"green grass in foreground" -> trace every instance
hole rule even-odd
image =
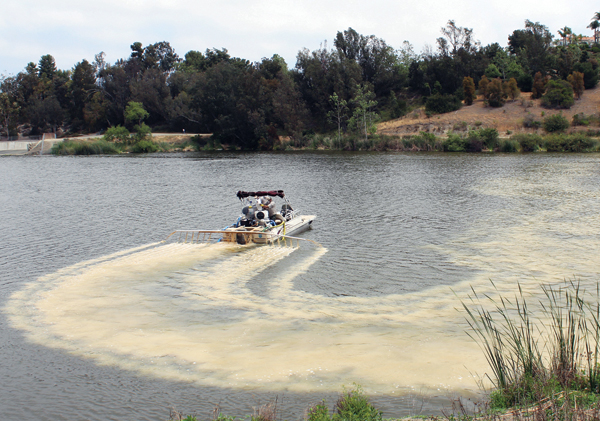
[[[600,366],[598,361],[600,344],[600,289],[595,295],[586,293],[576,282],[569,282],[559,287],[541,286],[545,296],[538,303],[538,318],[535,317],[521,288],[514,298],[500,297],[497,301],[487,296],[482,302],[475,292],[468,303],[463,303],[471,330],[469,334],[482,348],[491,370],[489,377],[495,387],[491,393],[489,406],[492,411],[515,410],[532,414],[550,416],[550,419],[597,419],[600,399]]]

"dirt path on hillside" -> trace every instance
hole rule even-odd
[[[594,115],[598,114],[600,102],[600,87],[585,91],[580,100],[576,100],[574,106],[567,110],[549,110],[540,106],[540,100],[530,100],[531,93],[523,93],[514,101],[510,101],[500,108],[484,107],[483,98],[479,97],[471,106],[463,106],[459,111],[427,117],[422,109],[414,111],[401,118],[385,122],[379,124],[377,133],[381,134],[399,136],[418,134],[422,131],[446,136],[449,131],[459,132],[478,127],[491,128],[496,128],[501,136],[506,136],[508,130],[512,133],[525,132],[529,133],[536,132],[536,129],[523,129],[523,120],[529,113],[536,120],[541,121],[548,115],[561,113],[570,121],[575,114]],[[570,130],[588,130],[584,126]]]

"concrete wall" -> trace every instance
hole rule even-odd
[[[15,150],[25,150],[25,152],[28,148],[27,145],[30,144],[34,145],[39,141],[0,141],[0,151]]]

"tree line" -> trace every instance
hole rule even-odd
[[[109,65],[101,52],[93,61],[83,60],[69,70],[58,70],[52,55],[43,55],[37,63],[31,62],[15,76],[3,76],[0,82],[0,129],[4,135],[31,134],[52,131],[67,134],[103,131],[121,126],[132,128],[135,121],[126,117],[127,105],[139,102],[147,114],[144,121],[156,131],[210,133],[221,143],[244,149],[271,149],[281,136],[298,139],[310,132],[334,132],[340,137],[351,130],[367,137],[379,118],[390,119],[402,116],[414,105],[423,104],[432,112],[445,112],[473,102],[477,87],[489,106],[498,106],[521,91],[545,92],[546,86],[563,82],[588,89],[596,85],[599,77],[597,56],[600,52],[597,33],[600,15],[595,14],[589,27],[593,29],[596,41],[592,46],[582,43],[562,27],[557,40],[545,25],[527,20],[523,29],[514,30],[508,37],[508,46],[504,48],[497,43],[484,46],[476,40],[472,29],[461,27],[451,20],[442,29],[435,47],[427,47],[418,55],[407,40],[397,49],[373,35],[365,36],[351,28],[337,33],[330,49],[326,42],[315,50],[302,49],[297,55],[295,66],[290,69],[284,59],[276,54],[257,62],[231,56],[226,49],[207,49],[203,52],[189,51],[181,58],[167,41],[144,46],[138,42],[132,43],[130,56]],[[582,88],[575,93],[581,96]]]

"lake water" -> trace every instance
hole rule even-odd
[[[217,404],[226,415],[245,416],[254,408],[276,398],[284,419],[301,419],[307,407],[325,398],[331,406],[344,387],[360,384],[387,417],[440,413],[456,395],[478,400],[477,379],[487,371],[484,356],[467,335],[461,303],[471,291],[512,296],[519,282],[528,293],[539,294],[541,284],[559,284],[566,279],[578,279],[588,290],[596,287],[600,265],[597,252],[600,248],[600,155],[554,154],[513,155],[352,153],[224,153],[102,157],[5,157],[0,160],[0,350],[0,406],[5,419],[34,420],[167,419],[170,407],[208,419]],[[241,211],[236,190],[282,189],[302,213],[318,215],[313,229],[301,235],[323,246],[302,244],[301,248],[209,246],[159,243],[175,229],[219,229],[233,222]]]

